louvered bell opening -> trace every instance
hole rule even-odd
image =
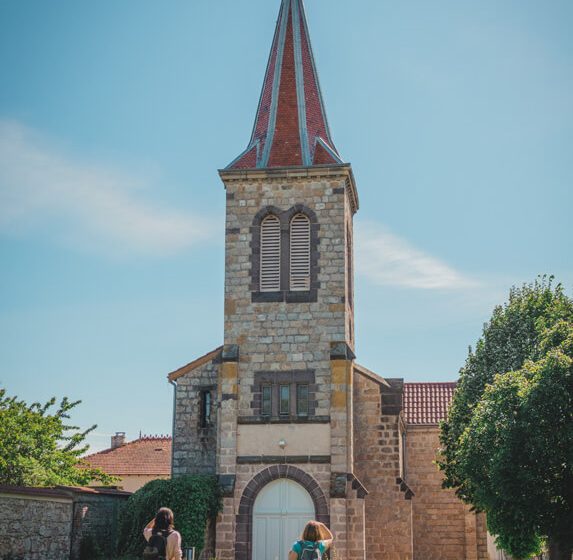
[[[261,256],[260,279],[260,292],[275,292],[280,290],[280,258],[281,260],[280,221],[276,216],[269,216],[263,221],[261,229]]]
[[[308,218],[302,214],[298,214],[292,219],[290,227],[290,291],[310,291],[310,223]]]

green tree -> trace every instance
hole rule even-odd
[[[52,399],[45,404],[35,403],[29,405],[16,397],[7,397],[5,389],[0,389],[0,484],[26,486],[83,485],[95,481],[108,485],[116,480],[99,470],[91,468],[87,465],[82,465],[81,458],[90,447],[84,443],[86,437],[96,426],[80,432],[78,427],[66,425],[70,411],[81,402],[72,402],[65,396],[57,407],[56,400]]]
[[[552,279],[542,278],[533,284],[512,289],[508,303],[495,309],[474,352],[470,352],[451,406],[449,418],[441,427],[442,458],[439,464],[445,475],[445,485],[456,489],[458,496],[487,514],[489,527],[502,547],[516,557],[525,558],[538,552],[544,539],[548,537],[553,558],[570,558],[573,500],[572,492],[573,452],[572,424],[573,420],[573,390],[571,374],[571,331],[573,327],[573,301],[565,295],[560,285],[553,286]]]

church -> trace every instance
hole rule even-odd
[[[340,157],[328,125],[302,0],[282,0],[253,130],[247,148],[220,172],[226,195],[224,337],[220,346],[168,375],[175,391],[172,475],[211,474],[218,476],[223,490],[223,511],[209,532],[209,549],[204,557],[222,560],[283,560],[308,519],[317,519],[329,526],[335,537],[336,558],[343,560],[476,560],[489,558],[485,519],[460,502],[452,491],[441,489],[441,476],[435,464],[439,441],[439,422],[445,417],[456,383],[405,383],[403,379],[385,378],[360,365],[355,354],[353,222],[360,205],[352,167]]]

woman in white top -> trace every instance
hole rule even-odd
[[[154,534],[162,534],[166,541],[166,552],[165,556],[166,560],[182,560],[181,541],[180,533],[174,530],[174,516],[172,511],[168,508],[161,508],[157,513],[154,519],[147,524],[143,531],[143,535],[148,542]]]

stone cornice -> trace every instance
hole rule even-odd
[[[219,174],[225,185],[232,182],[257,181],[278,181],[288,179],[323,178],[329,178],[342,177],[346,179],[346,188],[353,214],[357,212],[359,208],[359,202],[355,179],[352,169],[351,164],[339,164],[335,165],[320,165],[309,167],[291,167],[275,168],[253,169],[223,169],[219,170]]]

